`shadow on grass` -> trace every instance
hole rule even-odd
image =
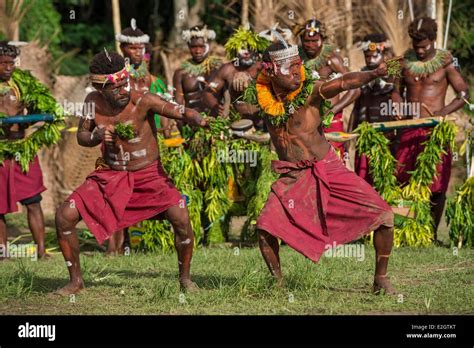
[[[192,276],[193,281],[197,284],[199,288],[204,289],[213,290],[218,289],[222,287],[231,287],[238,283],[239,278],[235,276],[207,275],[197,274],[199,273],[193,273]],[[175,273],[165,272],[167,273],[153,272],[134,272],[126,270],[121,271],[117,271],[116,274],[121,277],[132,278],[141,278],[145,277],[150,278],[163,278],[170,281],[178,282],[178,269]]]

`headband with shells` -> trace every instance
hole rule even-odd
[[[121,33],[120,33],[116,35],[116,41],[123,43],[138,44],[142,44],[149,43],[150,39],[150,37],[146,34],[145,34],[138,36],[133,36],[125,35]],[[133,31],[137,30],[136,21],[133,17],[131,20],[131,27]]]
[[[214,40],[216,36],[216,32],[211,29],[208,29],[206,25],[203,28],[199,30],[193,29],[184,30],[182,33],[182,37],[185,42],[190,43],[192,38],[203,38],[206,42],[209,40]]]

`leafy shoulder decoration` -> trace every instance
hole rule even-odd
[[[428,61],[424,62],[418,60],[415,53],[413,49],[409,49],[404,55],[406,68],[414,75],[417,77],[425,77],[435,72],[449,64],[454,60],[451,54],[448,50],[441,49],[437,49],[434,57]]]
[[[222,60],[219,58],[214,56],[210,56],[202,62],[198,64],[193,63],[191,60],[186,60],[181,64],[181,68],[186,72],[192,76],[196,77],[206,75],[210,73],[213,70],[217,69],[222,64]]]
[[[129,73],[132,78],[137,79],[142,79],[148,75],[149,73],[147,64],[145,60],[143,60],[141,64],[136,69],[134,64],[129,64],[131,63],[126,64],[126,69]]]
[[[299,88],[286,96],[284,100],[276,100],[272,93],[270,80],[261,73],[258,75],[257,79],[250,84],[248,88],[244,91],[243,98],[245,102],[260,108],[260,117],[266,117],[270,123],[274,126],[280,127],[286,124],[293,113],[306,103],[308,97],[312,94],[315,80],[310,70],[302,65],[302,76],[303,82]],[[329,100],[321,101],[320,112],[322,118],[332,106]],[[333,116],[330,112],[328,116],[323,118],[323,123],[324,127],[329,127]]]
[[[47,87],[42,84],[32,75],[30,71],[23,70],[16,68],[11,78],[20,91],[20,101],[30,110],[37,113],[52,114],[56,120],[50,123],[46,123],[31,135],[23,139],[14,141],[8,140],[0,140],[0,164],[6,159],[13,158],[20,164],[23,171],[28,171],[30,162],[34,159],[37,153],[42,146],[49,146],[58,142],[61,137],[59,126],[63,125],[64,119],[64,111],[51,94]]]

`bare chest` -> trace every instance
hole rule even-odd
[[[203,91],[207,85],[209,76],[206,74],[207,75],[202,75],[196,76],[186,73],[185,73],[183,77],[182,83],[183,91],[186,94]]]
[[[403,77],[406,84],[409,88],[418,89],[422,87],[427,88],[440,88],[438,89],[447,88],[448,82],[445,69],[441,69],[429,75],[425,76],[421,76],[413,74],[410,70],[404,68]]]

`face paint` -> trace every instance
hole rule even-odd
[[[206,55],[209,53],[209,47],[210,47],[208,43],[205,43],[205,50],[203,55],[205,56]]]
[[[431,44],[430,44],[426,46],[426,50],[430,50],[431,48]]]
[[[300,59],[294,60],[295,59],[288,61],[289,60],[285,61],[278,65],[279,70],[282,75],[289,75],[290,73],[291,68],[294,66],[299,66],[301,65],[301,61]]]
[[[243,66],[248,67],[254,64],[255,62],[255,53],[246,49],[242,49],[238,52],[238,56],[239,65]]]
[[[290,74],[290,70],[291,62],[285,62],[281,65],[280,66],[280,70],[281,74],[285,75],[289,75]]]

